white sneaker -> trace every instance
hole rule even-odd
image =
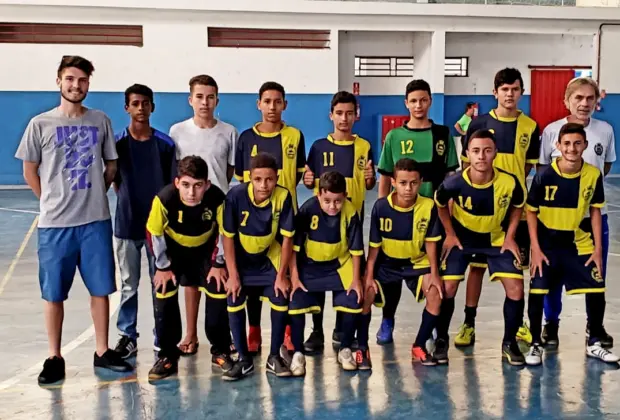
[[[306,362],[304,354],[300,352],[295,352],[292,359],[290,366],[291,373],[295,377],[305,376],[306,372]]]
[[[537,366],[542,364],[543,349],[540,344],[535,343],[531,345],[531,346],[525,358],[526,364],[532,366]]]
[[[592,345],[586,346],[586,352],[587,356],[600,359],[601,360],[608,363],[616,363],[620,361],[620,357],[603,348],[600,342],[596,342]]]
[[[341,348],[338,353],[338,361],[342,366],[343,369],[347,371],[353,371],[357,370],[357,364],[355,359],[350,348]]]

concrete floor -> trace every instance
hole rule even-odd
[[[179,375],[154,385],[148,383],[147,374],[155,358],[151,348],[153,321],[147,280],[141,286],[139,329],[139,354],[135,360],[136,371],[128,376],[97,371],[92,368],[94,341],[86,290],[78,276],[66,304],[63,337],[63,351],[67,366],[67,377],[62,385],[40,388],[35,380],[47,355],[47,342],[37,275],[36,230],[33,224],[39,206],[29,191],[0,191],[0,344],[0,419],[201,419],[208,418],[231,419],[402,419],[420,418],[447,419],[583,419],[620,418],[620,373],[618,367],[587,359],[584,350],[585,309],[582,297],[565,297],[559,351],[546,353],[543,368],[512,368],[501,362],[500,341],[503,333],[502,304],[504,299],[501,285],[486,283],[478,312],[476,345],[464,352],[450,347],[450,366],[431,368],[411,364],[410,347],[418,328],[422,308],[405,289],[397,315],[394,345],[379,347],[373,341],[382,316],[379,310],[374,310],[371,328],[371,354],[374,366],[371,373],[347,373],[340,370],[333,350],[328,346],[322,356],[308,357],[307,376],[303,379],[277,379],[265,374],[265,356],[257,357],[255,374],[246,380],[230,383],[221,380],[220,374],[211,368],[208,341],[201,331],[201,346],[196,356],[181,359]],[[612,179],[607,189],[611,230],[611,254],[609,258],[606,327],[610,334],[620,340],[620,288],[616,279],[620,261],[620,182]],[[114,346],[118,337],[115,327],[119,297],[118,292],[111,297],[110,347]],[[460,290],[452,330],[456,331],[463,319],[464,290]],[[268,309],[264,305],[263,320],[264,354],[268,353]],[[328,297],[325,325],[326,331],[331,331],[335,317]],[[370,201],[366,213],[372,209]]]

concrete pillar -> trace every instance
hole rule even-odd
[[[445,67],[446,35],[446,31],[434,31],[431,36],[430,73],[430,83],[433,95],[433,102],[430,113],[430,117],[435,123],[442,124],[444,121],[444,93],[445,79],[444,75]]]

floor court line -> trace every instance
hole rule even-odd
[[[32,214],[39,215],[40,213],[36,211],[27,210],[17,209],[10,208],[0,207],[0,211],[14,212]]]
[[[33,221],[22,242],[7,271],[5,275],[0,283],[0,296],[1,296],[6,286],[12,277],[14,271],[34,231],[38,224],[39,216],[36,216]]]

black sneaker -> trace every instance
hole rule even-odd
[[[446,364],[449,362],[448,355],[448,350],[449,346],[447,341],[439,337],[435,342],[435,348],[433,356],[437,361],[438,364]]]
[[[223,353],[221,354],[216,354],[212,355],[212,364],[213,366],[221,368],[223,372],[226,372],[232,369],[234,363],[230,355]]]
[[[109,369],[118,372],[128,372],[133,370],[133,367],[121,358],[119,354],[109,348],[102,356],[98,356],[96,352],[94,354],[94,366],[97,367]]]
[[[613,346],[613,337],[609,335],[606,331],[604,327],[602,327],[601,333],[600,337],[597,337],[599,342],[601,343],[601,347],[607,349],[612,348]],[[587,325],[586,330],[586,344],[588,344],[590,337],[590,330],[589,325]]]
[[[558,336],[559,324],[556,322],[549,322],[544,325],[541,337],[542,342],[545,346],[556,347],[559,345],[559,334]]]
[[[291,371],[285,362],[280,355],[270,355],[268,359],[266,364],[266,368],[267,372],[273,374],[278,377],[288,377],[292,375]]]
[[[156,380],[160,380],[177,373],[178,371],[178,361],[170,359],[167,357],[161,357],[156,361],[154,365],[149,372],[148,379],[152,381]]]
[[[254,366],[253,361],[251,357],[245,359],[240,359],[234,363],[231,369],[225,372],[222,377],[224,380],[231,381],[235,381],[243,378],[251,374],[254,370]]]
[[[332,344],[335,346],[339,346],[341,345],[342,337],[342,332],[339,332],[335,330],[333,330],[332,339]]]
[[[43,385],[47,384],[51,384],[63,380],[65,377],[65,363],[64,359],[56,356],[52,357],[45,360],[42,371],[38,377],[38,383]]]
[[[137,341],[127,336],[122,335],[119,340],[114,350],[121,358],[126,359],[137,353],[138,349],[137,348]]]
[[[304,343],[304,350],[308,353],[316,353],[322,351],[324,348],[324,335],[323,331],[312,331],[309,337]]]
[[[520,350],[516,341],[511,342],[502,343],[502,357],[507,360],[508,363],[514,366],[521,366],[525,364],[525,357]]]

